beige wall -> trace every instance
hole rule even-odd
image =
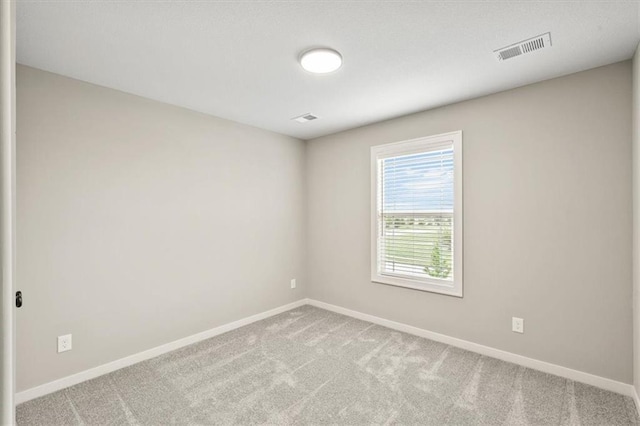
[[[632,262],[633,266],[633,359],[634,385],[638,394],[640,394],[640,117],[640,44],[633,59],[632,76],[632,95],[633,99],[632,114],[632,132],[633,192],[633,258]]]
[[[631,170],[631,65],[628,61],[312,140],[307,144],[309,296],[318,300],[624,382],[632,383],[631,234],[632,225]],[[370,195],[369,146],[458,130],[463,130],[464,162],[464,299],[379,284],[370,282]],[[525,318],[525,335],[510,332],[512,315]]]
[[[302,141],[21,66],[17,74],[18,130],[18,284],[25,296],[25,305],[18,313],[18,392],[50,381],[297,300],[304,296],[305,183],[304,166],[305,147]],[[73,332],[73,351],[56,354],[56,336]],[[298,288],[292,291],[288,280],[298,278]]]

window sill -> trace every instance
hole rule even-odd
[[[375,283],[395,286],[433,293],[462,298],[463,296],[461,283],[454,282],[452,285],[445,285],[391,276],[376,274],[371,276],[371,281]]]

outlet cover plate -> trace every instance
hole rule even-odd
[[[518,333],[524,333],[524,321],[522,318],[512,317],[512,331]]]
[[[68,335],[58,336],[58,353],[68,351],[72,349],[72,336],[73,335],[69,334]]]

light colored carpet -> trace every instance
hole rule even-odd
[[[151,425],[175,423],[182,424],[316,424],[515,425],[626,425],[639,423],[633,399],[568,380],[309,306],[304,306],[225,334],[20,405],[17,409],[18,425],[95,424],[118,424]]]

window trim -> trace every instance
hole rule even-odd
[[[462,131],[456,131],[436,135],[380,145],[371,147],[371,242],[371,282],[402,287],[429,292],[459,297],[463,298],[463,194]],[[382,274],[378,271],[378,242],[379,190],[378,186],[379,172],[378,161],[385,158],[415,153],[424,152],[439,145],[453,142],[454,158],[454,201],[453,224],[453,244],[454,278],[451,285],[446,285],[444,280],[433,279],[427,281]]]

